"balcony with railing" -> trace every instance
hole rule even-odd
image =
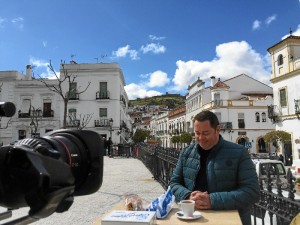
[[[30,113],[31,112],[26,112],[26,113],[21,111],[20,109],[18,112],[18,118],[31,118]]]
[[[280,121],[280,117],[279,117],[281,114],[279,110],[278,106],[274,105],[270,105],[269,107],[268,105],[268,118],[274,123],[276,123]]]
[[[96,100],[101,100],[110,99],[110,92],[108,91],[99,91],[97,92],[96,93]]]
[[[80,120],[74,119],[76,120],[70,120],[66,122],[66,127],[69,128],[75,128],[79,127],[80,123]]]
[[[20,110],[18,112],[18,118],[25,118],[42,117],[54,117],[54,112],[53,110],[43,111],[39,109],[35,110],[30,110],[30,111],[25,113]]]
[[[66,96],[67,98],[69,94],[69,100],[79,100],[79,93],[70,93],[70,95],[68,91],[66,94]]]
[[[300,114],[300,99],[296,100],[297,99],[294,99],[295,107],[295,114],[298,114],[296,115]]]
[[[126,107],[126,101],[124,96],[122,95],[120,95],[120,100]]]
[[[223,100],[214,100],[211,102],[211,106],[214,107],[219,107],[223,106]]]
[[[47,110],[49,111],[44,111],[43,113],[43,117],[54,117],[54,111],[52,110]]]
[[[232,129],[232,122],[221,122],[220,125],[220,129],[226,131],[224,130],[228,130],[231,131]]]
[[[120,120],[120,130],[124,129],[128,129],[128,127],[125,121],[124,120]]]
[[[110,123],[109,119],[97,119],[99,120],[94,120],[94,126],[97,127],[110,127]]]

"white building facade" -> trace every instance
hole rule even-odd
[[[33,80],[31,76],[32,72],[30,64],[26,69],[26,75],[18,73],[17,71],[4,71],[0,72],[0,83],[2,86],[0,96],[0,100],[4,102],[13,102],[16,107],[16,114],[11,118],[2,117],[1,124],[2,129],[0,131],[1,144],[8,144],[16,140],[34,136],[41,136],[48,132],[61,127],[60,119],[60,107],[59,96],[52,92],[42,83],[36,80]],[[50,85],[57,86],[57,81],[53,80],[47,80],[46,82]]]
[[[131,120],[127,112],[128,106],[128,99],[127,94],[124,88],[125,82],[122,71],[119,65],[115,63],[78,64],[72,61],[70,64],[64,64],[64,68],[61,67],[61,76],[63,77],[63,70],[67,71],[68,74],[74,74],[76,77],[74,84],[74,88],[73,99],[69,101],[67,110],[68,115],[75,114],[77,119],[84,116],[90,115],[91,119],[85,128],[91,130],[95,131],[107,139],[111,137],[114,144],[126,142],[129,138],[131,127]],[[63,114],[61,114],[60,120],[63,121]],[[80,94],[84,89],[88,86],[87,90]],[[69,119],[68,123],[73,123]],[[64,87],[65,91],[67,88],[65,85]],[[63,107],[62,102],[60,107]]]
[[[154,123],[156,124],[152,127],[155,128],[152,132],[153,132],[153,136],[159,140],[160,142],[160,146],[165,147],[163,148],[170,147],[170,142],[168,130],[169,119],[168,118],[168,111],[162,111],[162,112],[152,117],[154,118],[150,120],[153,121],[149,123],[153,124]]]
[[[124,88],[125,83],[122,71],[118,64],[113,63],[79,64],[72,62],[72,63],[61,66],[60,79],[64,79],[64,71],[76,77],[71,83],[71,98],[68,103],[67,110],[67,128],[72,129],[77,129],[83,118],[89,115],[90,119],[85,125],[84,129],[94,130],[102,136],[106,138],[112,137],[113,144],[126,143],[129,139],[131,128],[131,120],[127,113],[128,103],[128,98]],[[31,79],[31,67],[27,66],[26,76],[15,71],[2,71],[0,75],[1,92],[0,93],[0,101],[8,101],[13,102],[16,106],[17,112],[12,118],[6,129],[0,129],[0,144],[7,144],[13,141],[32,136],[42,136],[49,131],[61,128],[63,125],[64,105],[61,97],[57,93],[50,91],[41,81]],[[62,93],[65,94],[69,91],[68,82],[62,82]],[[49,84],[57,86],[58,80],[44,80]],[[2,117],[1,124],[2,128],[10,118]],[[85,89],[89,83],[88,88],[83,93],[77,94]],[[32,125],[34,121],[35,126]]]
[[[275,129],[275,126],[267,116],[268,109],[268,105],[271,105],[273,101],[273,93],[272,88],[244,74],[242,74],[224,81],[216,80],[215,77],[211,77],[211,85],[205,88],[203,82],[199,79],[189,87],[189,92],[186,99],[186,126],[188,132],[193,132],[193,119],[196,114],[204,110],[209,110],[215,113],[219,119],[221,127],[221,135],[226,139],[246,146],[251,153],[267,152],[271,152],[274,150],[272,146],[264,142],[263,137],[266,133]]]
[[[270,109],[269,115],[276,125],[276,130],[282,130],[291,134],[291,141],[290,145],[283,146],[281,150],[286,160],[295,165],[300,173],[300,89],[299,91],[300,83],[300,36],[295,36],[291,35],[277,43],[268,49],[272,60],[272,71],[271,82],[273,83],[274,105]]]

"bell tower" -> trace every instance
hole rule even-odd
[[[269,48],[268,49],[269,54],[270,52],[272,63],[272,74],[271,81],[272,83],[276,83],[278,81],[294,75],[300,68],[300,37],[298,36],[294,36],[290,34],[290,35],[278,43]]]

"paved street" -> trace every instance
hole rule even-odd
[[[157,197],[164,193],[164,190],[160,184],[152,179],[152,175],[151,174],[141,161],[133,158],[109,158],[105,156],[104,159],[104,174],[102,187],[95,193],[91,195],[77,197],[71,207],[67,212],[60,214],[56,213],[46,218],[31,224],[40,225],[58,225],[62,224],[79,225],[91,224],[99,217],[109,210],[116,204],[123,200],[122,196],[127,193],[138,194],[142,199],[144,207]],[[14,218],[26,215],[28,211],[28,208],[24,208],[12,213]],[[2,224],[5,221],[1,221]]]

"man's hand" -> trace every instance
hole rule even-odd
[[[195,208],[198,209],[210,209],[211,207],[210,197],[208,193],[207,192],[195,191],[191,193],[189,197],[190,200],[194,200],[195,202]]]

